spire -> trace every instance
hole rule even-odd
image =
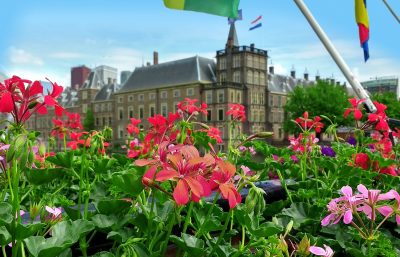
[[[235,27],[235,23],[231,23],[229,33],[226,46],[228,48],[232,48],[234,46],[239,46],[237,35]]]

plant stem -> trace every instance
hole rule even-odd
[[[166,251],[169,240],[170,234],[171,236],[173,226],[175,222],[176,215],[174,212],[173,214],[170,221],[168,225],[168,229],[166,237],[161,246],[161,256],[165,256],[165,251]],[[180,208],[179,210],[177,215],[179,215],[180,211]]]
[[[201,224],[199,229],[195,234],[195,236],[200,235],[201,237],[201,233],[204,225],[208,219],[209,219],[213,209],[216,204],[217,201],[219,197],[219,192],[217,192],[213,200],[213,202],[209,210],[208,211],[203,223]]]
[[[242,226],[242,239],[240,249],[240,251],[243,251],[245,244],[245,228],[246,227]]]
[[[220,244],[222,239],[223,239],[224,236],[228,226],[229,222],[230,219],[233,212],[233,209],[230,209],[229,213],[227,215],[223,229],[217,240],[217,241],[213,246],[212,250],[209,256],[211,257],[215,250],[216,246]]]
[[[2,251],[3,257],[7,257],[6,251],[5,250],[5,246],[2,246]]]
[[[288,196],[291,203],[293,204],[293,201],[290,193],[288,189],[285,181],[282,175],[280,170],[278,169],[277,168],[277,173],[279,177],[281,184],[283,187],[285,191]]]
[[[183,229],[182,232],[182,233],[186,233],[187,228],[190,221],[191,215],[193,208],[193,206],[194,204],[192,200],[189,205],[189,209],[186,215],[186,216]]]

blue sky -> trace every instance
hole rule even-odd
[[[1,2],[2,14],[0,20],[3,28],[0,38],[0,70],[8,75],[15,74],[28,79],[43,79],[47,77],[64,85],[70,85],[70,68],[82,64],[92,67],[104,64],[115,67],[119,70],[132,70],[143,62],[152,61],[152,51],[159,51],[160,63],[196,55],[213,58],[216,51],[224,48],[229,28],[226,18],[199,13],[171,10],[164,7],[161,0],[138,1],[134,0],[71,0],[57,1],[43,0],[31,1],[15,0]],[[243,46],[254,42],[256,47],[268,50],[273,64],[277,73],[288,74],[293,66],[300,75],[307,69],[312,77],[319,71],[320,76],[344,80],[342,75],[296,6],[293,1],[261,0],[241,0],[240,7],[243,11],[244,20],[236,23],[239,42]],[[382,1],[368,1],[368,8],[370,19],[370,60],[364,64],[362,50],[359,46],[358,31],[354,17],[354,0],[304,0],[314,15],[333,42],[358,79],[363,80],[378,76],[400,75],[400,26],[388,11]],[[262,14],[263,28],[248,32],[251,20]],[[400,15],[400,0],[387,0],[396,12]]]

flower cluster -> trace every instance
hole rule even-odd
[[[295,122],[302,128],[303,132],[305,131],[309,131],[313,129],[318,133],[320,133],[322,128],[324,127],[324,125],[321,121],[321,119],[319,116],[315,116],[314,119],[310,119],[309,116],[308,112],[304,112],[303,117],[300,117],[296,118]]]
[[[245,107],[243,105],[239,104],[229,104],[229,109],[226,114],[229,116],[230,115],[232,115],[232,119],[235,121],[244,122],[246,121]]]
[[[9,113],[13,116],[15,124],[23,124],[33,113],[46,114],[49,107],[54,108],[56,116],[61,116],[64,110],[64,109],[57,101],[57,99],[63,91],[63,87],[58,85],[50,81],[53,87],[52,91],[47,93],[43,92],[43,87],[40,81],[32,81],[13,76],[13,77],[4,81],[4,84],[0,83],[0,112],[5,113]]]
[[[52,130],[51,135],[55,137],[58,136],[59,138],[63,138],[64,136],[69,135],[72,131],[76,131],[83,130],[83,127],[81,122],[81,118],[79,114],[80,113],[72,113],[65,111],[64,112],[64,113],[67,117],[66,121],[61,119],[62,118],[52,119],[54,126]]]

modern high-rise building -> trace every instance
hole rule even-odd
[[[71,68],[71,88],[79,89],[84,83],[86,80],[88,76],[91,71],[91,69],[83,65],[81,66],[79,66]]]
[[[395,76],[387,76],[383,77],[380,77],[372,78],[368,81],[361,82],[362,86],[368,91],[371,93],[376,93],[391,92],[396,94],[397,99],[400,99],[400,89],[399,78]]]

